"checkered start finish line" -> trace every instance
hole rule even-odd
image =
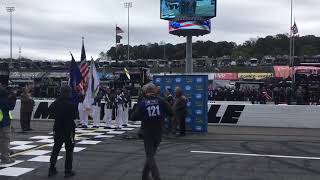
[[[26,174],[36,169],[34,168],[28,168],[28,162],[46,163],[50,163],[50,156],[54,142],[52,131],[49,135],[31,137],[25,141],[14,141],[10,143],[10,149],[16,152],[13,156],[17,159],[13,164],[0,165],[0,176],[11,177],[17,177]],[[76,135],[75,139],[76,141],[76,145],[73,152],[77,153],[86,149],[86,146],[95,145],[101,143],[103,140],[113,138],[118,135],[120,135],[133,130],[140,127],[140,121],[133,124],[129,124],[127,128],[122,128],[121,130],[117,131],[113,129],[103,129],[104,125],[102,122],[100,128],[90,128],[86,129],[80,128],[76,128]],[[65,156],[59,156],[58,160],[62,159]],[[65,152],[64,147],[60,151]]]

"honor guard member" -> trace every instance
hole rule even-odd
[[[123,90],[122,96],[124,104],[123,107],[124,107],[123,118],[122,125],[123,127],[127,127],[128,126],[128,122],[129,116],[128,118],[129,114],[128,116],[129,112],[129,103],[128,94],[126,90],[124,92]]]
[[[145,85],[144,90],[145,88],[145,96],[143,100],[138,103],[132,114],[131,119],[136,120],[142,119],[142,122],[144,126],[143,131],[145,152],[146,154],[146,160],[145,165],[143,171],[142,180],[148,180],[150,171],[154,180],[160,180],[159,172],[154,157],[156,153],[157,149],[160,144],[162,136],[163,124],[166,115],[173,115],[173,111],[167,102],[160,98],[155,95],[156,86],[152,83]]]
[[[107,92],[105,96],[105,115],[104,117],[106,122],[106,126],[105,129],[111,129],[112,127],[112,117],[113,109],[115,106],[115,99],[113,94],[110,89],[107,89]]]
[[[78,107],[80,122],[80,127],[84,128],[88,128],[88,114],[85,112],[84,107],[85,109],[84,103],[85,95],[83,94],[81,94],[79,98],[79,103]]]
[[[10,154],[9,146],[10,144],[11,124],[12,117],[10,117],[10,111],[14,109],[16,102],[16,93],[10,93],[10,95],[9,95],[7,90],[0,85],[0,146],[1,160],[1,164],[11,164],[15,162],[15,160],[11,158],[10,158],[9,154]]]
[[[50,166],[48,176],[49,177],[56,175],[57,173],[56,167],[55,167],[59,153],[64,142],[66,151],[65,168],[65,177],[70,177],[75,175],[74,171],[72,171],[73,152],[75,143],[74,139],[75,135],[75,124],[74,120],[76,119],[76,107],[73,102],[71,98],[71,89],[68,85],[61,88],[61,94],[59,98],[51,105],[51,113],[55,120],[53,129],[54,135],[54,144],[50,160]]]
[[[117,92],[116,103],[116,129],[121,129],[122,126],[121,126],[123,122],[124,108],[124,102],[123,97],[121,91],[119,91]]]
[[[97,96],[94,99],[94,103],[92,105],[92,110],[93,124],[93,128],[99,128],[100,126],[100,109],[101,97],[101,93],[99,92]]]

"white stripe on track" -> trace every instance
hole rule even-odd
[[[276,155],[259,154],[253,154],[237,153],[221,152],[202,151],[191,151],[191,153],[205,154],[209,154],[224,155],[241,156],[259,157],[263,157],[276,158],[281,158],[294,159],[298,159],[315,160],[320,160],[320,157],[312,157],[296,156],[292,156]]]

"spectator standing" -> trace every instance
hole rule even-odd
[[[208,94],[208,100],[210,101],[214,101],[214,91],[211,89],[209,89]]]
[[[77,108],[71,98],[71,89],[69,86],[61,87],[61,94],[59,98],[51,105],[51,112],[55,120],[53,129],[54,135],[54,144],[50,160],[50,166],[49,170],[48,177],[51,177],[57,174],[56,166],[57,158],[64,142],[65,145],[66,152],[65,167],[65,177],[71,177],[75,175],[75,173],[72,169],[73,153],[75,142],[74,138],[75,136],[75,126],[76,128],[75,120],[77,116]]]
[[[275,105],[278,105],[280,100],[279,97],[279,88],[276,86],[277,87],[273,88],[273,98]]]
[[[305,105],[304,96],[304,92],[301,86],[300,85],[296,91],[295,95],[297,103],[295,104],[300,105]]]
[[[16,97],[15,93],[8,95],[8,93],[6,89],[2,87],[0,87],[0,146],[1,160],[1,164],[10,164],[15,162],[15,160],[9,157],[10,152],[9,147],[10,142],[11,126],[11,118],[9,112],[10,111],[14,109],[16,101]]]
[[[286,91],[284,87],[282,85],[279,90],[279,100],[281,104],[285,103],[286,101]]]
[[[33,108],[35,104],[34,100],[32,99],[31,92],[29,89],[25,89],[23,93],[21,95],[21,100],[20,117],[20,121],[22,132],[30,131],[34,129],[31,129],[31,120],[33,109]]]
[[[179,124],[180,133],[179,136],[185,136],[185,127],[187,112],[187,100],[185,96],[183,96],[183,93],[181,88],[177,87],[175,90],[175,100],[173,106],[174,111],[175,115],[174,117],[172,131],[175,136],[176,132],[177,126]]]
[[[257,94],[258,94],[256,90],[254,89],[253,88],[250,92],[250,96],[249,99],[253,105],[254,103],[255,105],[255,103],[257,100]]]
[[[292,94],[292,90],[291,87],[287,87],[286,90],[286,100],[288,105],[291,105]]]
[[[171,107],[173,106],[174,100],[174,99],[170,92],[170,89],[167,89],[166,91],[166,95],[165,99],[166,101],[170,106]],[[167,126],[168,124],[167,131],[166,133],[169,134],[172,130],[172,118],[170,116],[166,116]]]

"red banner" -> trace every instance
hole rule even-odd
[[[275,71],[274,77],[280,78],[284,78],[285,79],[289,77],[291,77],[291,68],[288,66],[274,66],[274,73]]]
[[[287,79],[285,78],[291,77],[292,68],[288,66],[274,66],[275,77],[282,78]],[[295,67],[294,68],[294,73],[298,72],[297,71],[301,72],[302,71],[308,72],[309,73],[318,74],[320,69],[319,67],[303,66],[297,66]]]
[[[217,73],[215,76],[215,80],[237,80],[238,78],[238,73]]]

